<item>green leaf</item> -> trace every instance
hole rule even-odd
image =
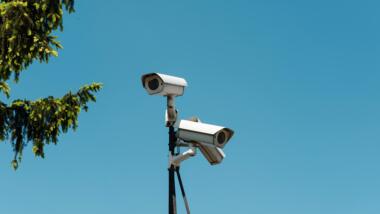
[[[0,82],[0,91],[4,93],[8,99],[10,96],[10,89],[7,83],[3,82]]]
[[[17,160],[13,160],[11,163],[12,166],[14,170],[17,170],[18,168],[18,161]]]
[[[50,52],[53,56],[58,57],[58,52],[54,50],[51,50]]]

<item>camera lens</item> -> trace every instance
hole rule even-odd
[[[226,135],[223,131],[219,133],[217,137],[217,140],[219,144],[223,144],[225,142],[226,138]]]
[[[159,87],[159,83],[158,79],[154,78],[156,79],[153,79],[148,82],[148,86],[150,90],[154,91],[155,90]]]

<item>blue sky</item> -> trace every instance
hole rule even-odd
[[[221,165],[211,167],[201,155],[184,163],[181,171],[193,213],[244,214],[256,213],[265,214],[371,214],[380,212],[380,140],[379,61],[380,53],[379,2],[374,0],[352,1],[325,0],[315,1],[288,0],[180,1],[163,0],[115,1],[77,1],[77,13],[65,16],[65,31],[58,34],[65,48],[49,65],[35,63],[21,77],[20,84],[12,86],[12,98],[27,98],[34,99],[50,95],[59,96],[84,84],[96,81],[104,83],[105,87],[98,96],[98,103],[91,105],[90,112],[81,114],[79,130],[63,135],[58,146],[48,146],[45,160],[33,158],[30,145],[26,150],[20,169],[14,172],[9,165],[13,155],[9,143],[1,143],[0,170],[0,213],[19,214],[42,214],[167,213],[167,131],[164,125],[165,98],[148,96],[141,85],[140,75],[150,72],[160,72],[185,77],[189,84],[184,96],[176,99],[181,119],[197,115],[205,122],[223,125],[233,128],[237,133],[225,149],[227,157]],[[185,213],[182,201],[178,198],[179,213]]]

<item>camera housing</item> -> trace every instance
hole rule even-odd
[[[154,73],[150,73],[142,76],[142,78],[141,78],[143,86],[147,91],[150,95],[174,96],[182,96],[184,93],[184,89],[187,85],[187,83],[185,79],[179,77],[167,75],[166,74]]]
[[[232,137],[235,132],[231,129],[220,126],[186,120],[180,120],[178,126],[177,137],[186,142],[196,142],[200,144],[222,148],[227,144]]]
[[[221,163],[226,156],[222,149],[218,148],[218,147],[201,144],[198,144],[197,146],[203,155],[211,165],[216,165]]]

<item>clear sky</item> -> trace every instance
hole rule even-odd
[[[176,99],[181,119],[199,115],[202,121],[232,127],[237,133],[225,149],[227,157],[221,165],[211,167],[201,154],[184,163],[181,171],[193,213],[244,214],[370,214],[380,213],[380,95],[380,18],[380,1],[326,0],[313,1],[295,0],[236,0],[232,1],[214,0],[159,0],[126,0],[88,1],[77,1],[76,13],[64,17],[65,32],[58,34],[65,48],[50,64],[34,64],[21,77],[20,84],[12,86],[12,98],[38,98],[50,95],[59,96],[70,90],[75,90],[83,84],[95,81],[104,82],[105,88],[98,96],[98,103],[90,106],[90,111],[81,115],[79,129],[62,137],[58,146],[48,146],[45,160],[33,158],[31,145],[26,148],[23,161],[18,171],[14,172],[9,164],[13,156],[10,143],[0,144],[0,214],[150,214],[167,212],[167,131],[164,125],[165,98],[147,95],[140,82],[140,75],[150,72],[160,72],[185,77],[189,84],[184,96]],[[178,200],[179,213],[185,212],[180,196]]]

